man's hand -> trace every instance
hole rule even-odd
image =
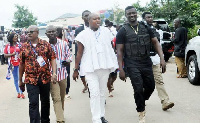
[[[53,84],[56,84],[57,80],[57,75],[54,73],[51,78],[51,82],[53,82]]]
[[[162,73],[165,73],[166,71],[166,63],[164,59],[161,59],[160,62],[160,66],[162,69]]]
[[[23,93],[25,90],[25,84],[21,81],[19,81],[19,87]]]
[[[124,70],[123,69],[118,71],[121,71],[119,72],[119,76],[121,80],[126,82],[126,78]]]
[[[75,80],[79,78],[78,77],[79,74],[77,70],[75,70],[73,74],[73,80],[77,81]]]
[[[12,56],[16,55],[16,52],[14,52],[13,51]]]

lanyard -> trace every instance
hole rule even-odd
[[[100,30],[97,35],[95,33],[95,37],[98,42],[98,38],[100,35]]]
[[[132,25],[131,27],[136,34],[138,33],[138,23],[137,26],[137,28],[136,31]]]
[[[35,52],[35,47],[32,46],[31,42],[30,40],[30,45],[34,53],[35,53],[36,57],[36,59],[38,55],[36,51]]]

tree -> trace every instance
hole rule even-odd
[[[116,5],[114,8],[114,20],[117,25],[123,24],[125,20],[123,19],[125,18],[124,15],[124,10],[120,8],[119,9],[119,5]]]
[[[37,18],[33,16],[34,15],[30,12],[29,11],[27,7],[18,5],[16,5],[14,6],[18,9],[17,10],[14,14],[14,17],[12,26],[16,28],[22,28],[26,27],[26,28],[30,26],[30,25],[34,25],[37,24]]]
[[[193,37],[196,33],[196,30],[199,26],[196,25],[200,25],[200,5],[200,1],[198,0],[151,0],[151,2],[145,7],[141,7],[139,3],[140,2],[133,4],[133,5],[139,12],[150,11],[153,15],[155,19],[158,18],[163,18],[171,25],[173,25],[173,20],[177,18],[180,18],[184,27],[188,28],[189,32],[188,34],[189,39]]]

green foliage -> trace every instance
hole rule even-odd
[[[151,1],[146,7],[142,7],[137,3],[133,4],[134,8],[135,6],[139,12],[150,11],[153,15],[155,19],[160,18],[164,18],[172,27],[174,19],[179,18],[182,20],[182,25],[187,28],[189,29],[189,34],[190,36],[194,36],[196,34],[192,31],[195,30],[192,28],[196,28],[195,25],[199,25],[200,23],[200,4],[200,0],[151,0]]]
[[[34,15],[30,12],[29,12],[28,8],[24,7],[26,6],[15,5],[15,6],[17,9],[17,10],[14,14],[13,24],[12,26],[16,28],[21,28],[26,27],[26,28],[31,25],[35,25],[37,20],[37,18],[33,16]]]
[[[173,21],[175,18],[179,18],[181,19],[183,23],[181,24],[187,28],[191,28],[195,25],[200,23],[199,18],[200,20],[200,2],[196,2],[199,0],[151,0],[151,1],[146,7],[142,7],[139,5],[135,4],[133,4],[133,6],[137,5],[138,8],[138,6],[140,7],[136,10],[144,12],[144,10],[146,11],[150,11],[154,16],[154,18],[163,18],[169,23],[173,23]]]
[[[194,28],[189,28],[188,37],[188,39],[190,39],[198,35],[197,32],[197,31],[200,27],[200,25],[195,25]]]
[[[146,8],[141,6],[139,3],[141,1],[138,0],[137,2],[133,4],[133,7],[139,12],[143,12],[147,9]]]
[[[118,7],[120,6],[115,6],[114,11],[114,22],[118,25],[123,24],[125,20],[124,19],[124,10],[120,8]]]

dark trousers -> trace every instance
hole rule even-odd
[[[139,112],[141,112],[145,110],[145,100],[148,100],[153,92],[155,87],[155,83],[153,74],[152,67],[139,67],[135,68],[129,68],[127,69],[128,71],[129,76],[131,80],[132,85],[134,90],[134,94],[135,102],[137,106],[136,110]]]
[[[4,55],[0,55],[1,63],[1,65],[5,64],[5,59]]]
[[[66,95],[67,94],[69,93],[70,85],[70,65],[66,67],[67,73],[68,73],[67,80]]]
[[[49,119],[50,111],[50,83],[44,84],[42,82],[40,78],[37,85],[27,84],[26,83],[28,95],[29,101],[29,111],[30,123],[50,123],[50,117]],[[39,106],[39,96],[40,94],[41,108],[41,117],[40,119]]]

